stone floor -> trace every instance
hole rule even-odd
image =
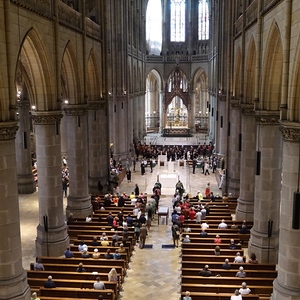
[[[124,288],[120,295],[120,299],[179,299],[180,285],[180,248],[162,249],[162,244],[172,244],[171,227],[171,222],[166,223],[166,219],[162,217],[158,226],[156,216],[146,241],[146,243],[154,246],[150,249],[141,249],[135,247],[130,265],[123,287]],[[131,193],[136,183],[140,186],[140,192],[146,192],[150,194],[160,172],[167,170],[171,173],[177,171],[180,179],[184,184],[186,191],[194,195],[200,190],[203,194],[208,180],[211,184],[211,190],[215,193],[221,193],[217,186],[215,174],[211,174],[206,176],[201,173],[201,169],[196,169],[196,174],[192,174],[192,168],[187,166],[179,166],[177,162],[172,163],[166,163],[164,167],[155,166],[151,174],[149,168],[146,169],[146,174],[142,176],[139,168],[132,172],[132,180],[129,184],[125,178],[120,187],[120,192],[124,192]],[[35,246],[36,228],[38,224],[38,204],[37,193],[30,195],[19,195],[20,209],[23,267],[28,270],[30,262],[33,262],[35,258]],[[169,206],[171,211],[171,197],[175,190],[175,186],[163,186],[160,205],[165,206]]]

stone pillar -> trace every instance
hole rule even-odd
[[[65,221],[63,203],[61,169],[61,164],[60,121],[62,116],[61,111],[51,111],[47,112],[31,112],[34,122],[36,137],[36,150],[38,166],[38,188],[39,210],[39,224],[37,228],[36,249],[37,256],[57,256],[62,255],[64,250],[69,244],[69,238],[67,232],[67,227]],[[48,216],[48,232],[44,222],[44,216]]]
[[[134,140],[138,140],[139,138],[139,125],[138,127],[139,121],[139,109],[138,102],[139,100],[137,96],[135,95],[134,94],[133,101],[133,129],[134,133],[133,134]]]
[[[254,106],[250,105],[242,104],[242,114],[241,127],[242,139],[241,152],[240,193],[239,197],[237,201],[236,215],[236,219],[239,220],[253,221],[254,207],[255,176],[256,156],[256,123],[254,115]]]
[[[33,193],[36,189],[36,185],[32,171],[31,145],[30,130],[30,120],[29,109],[30,105],[29,101],[23,100],[17,102],[19,122],[19,129],[16,135],[16,149],[17,167],[18,189],[19,194],[29,194]]]
[[[239,149],[239,134],[241,133],[240,128],[241,115],[240,108],[239,100],[231,100],[230,103],[231,107],[230,114],[230,134],[228,144],[228,153],[227,174],[228,182],[227,189],[228,193],[232,193],[233,196],[237,196],[239,194],[240,186],[240,157],[241,153]]]
[[[67,117],[66,119],[65,114],[63,111],[63,117],[61,120],[61,124],[60,128],[61,134],[61,158],[65,157],[67,160],[68,163],[68,140]]]
[[[106,113],[106,103],[104,99],[97,101],[90,101],[88,104],[88,149],[89,153],[88,158],[88,170],[89,174],[88,176],[89,194],[94,195],[99,194],[98,185],[99,179],[103,186],[106,184],[108,176],[109,151],[108,136],[108,129],[107,127],[108,123]]]
[[[261,153],[261,158],[260,175],[256,175],[255,179],[254,216],[254,221],[249,244],[249,253],[254,252],[261,263],[276,263],[278,255],[279,229],[279,210],[281,191],[281,173],[282,151],[281,134],[279,130],[279,114],[267,111],[258,111],[256,116],[257,126],[257,148]],[[272,236],[268,238],[268,221],[273,220],[273,227]]]
[[[20,225],[19,204],[18,200],[17,183],[16,151],[15,142],[15,138],[18,127],[16,122],[0,123],[0,184],[1,202],[0,213],[1,217],[0,236],[1,241],[0,252],[1,269],[0,276],[0,299],[15,300],[30,300],[30,289],[27,281],[26,272],[22,267],[22,255],[21,246]]]
[[[160,91],[159,96],[159,114],[160,112],[159,119],[159,133],[163,134],[164,122],[164,92],[162,91]]]
[[[274,300],[300,300],[300,283],[299,260],[299,248],[300,230],[294,229],[292,228],[293,212],[293,204],[294,194],[299,188],[299,169],[300,125],[299,123],[283,122],[280,127],[283,137],[283,152],[282,175],[282,189],[281,198],[280,221],[279,247],[278,268],[278,275],[273,284],[273,293],[271,299]]]
[[[87,114],[87,105],[71,105],[71,104],[64,107],[64,109],[67,121],[68,135],[68,166],[70,174],[69,179],[69,195],[67,201],[67,211],[66,209],[67,216],[71,211],[75,217],[86,217],[92,212],[91,198],[88,191],[88,147]]]
[[[188,111],[188,116],[190,127],[190,131],[193,135],[195,132],[195,92],[193,91],[190,95],[190,96],[192,100],[190,106],[190,111]]]

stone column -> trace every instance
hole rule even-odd
[[[99,179],[103,187],[107,181],[108,173],[109,154],[108,133],[108,123],[106,113],[106,103],[104,99],[102,99],[98,101],[90,101],[88,104],[88,153],[89,153],[88,158],[89,163],[88,164],[89,168],[88,169],[89,174],[88,177],[89,189],[89,193],[93,195],[99,194],[98,185]]]
[[[292,229],[294,192],[299,191],[299,167],[300,127],[300,123],[283,122],[280,127],[283,137],[283,152],[282,175],[282,189],[281,198],[280,221],[279,247],[278,266],[278,275],[273,284],[273,293],[271,299],[274,300],[300,300],[300,283],[299,260],[299,248],[300,230]]]
[[[61,158],[65,157],[67,160],[68,163],[68,137],[67,120],[66,122],[67,118],[66,119],[65,114],[63,111],[63,117],[61,120],[61,124],[60,128],[61,134]]]
[[[0,184],[1,202],[0,213],[1,217],[0,236],[1,241],[0,252],[1,269],[0,276],[0,298],[9,300],[30,299],[30,289],[27,281],[26,272],[22,267],[22,255],[21,246],[20,225],[19,204],[18,200],[17,183],[16,151],[15,142],[16,133],[18,127],[16,122],[0,123]]]
[[[231,107],[230,114],[230,134],[228,144],[228,153],[227,174],[228,182],[227,189],[228,193],[232,193],[232,195],[236,196],[239,194],[240,184],[240,155],[241,153],[239,149],[239,134],[241,133],[240,128],[240,123],[241,117],[239,100],[231,100],[230,103]],[[226,125],[229,126],[229,124]]]
[[[139,138],[139,125],[138,127],[139,121],[139,109],[138,102],[139,100],[137,96],[135,94],[133,97],[133,127],[134,135],[133,133],[134,139],[134,140],[138,140]]]
[[[30,120],[29,109],[30,105],[29,101],[23,100],[17,102],[18,113],[19,121],[19,129],[16,135],[16,149],[17,167],[18,189],[19,194],[29,194],[33,193],[36,189],[36,185],[32,171],[31,145],[30,138]]]
[[[195,93],[193,90],[190,95],[191,100],[190,103],[190,111],[188,111],[188,117],[190,125],[190,131],[193,135],[195,132]]]
[[[70,174],[69,179],[69,195],[67,201],[67,211],[66,209],[67,216],[71,211],[75,217],[86,217],[92,212],[91,198],[88,191],[88,147],[87,114],[87,105],[70,105],[72,104],[64,106],[68,131],[68,166]]]
[[[160,91],[159,96],[159,113],[160,111],[159,120],[159,133],[163,134],[164,122],[164,92],[162,91]]]
[[[261,153],[261,160],[260,175],[256,175],[255,179],[254,218],[254,224],[251,230],[251,235],[249,245],[249,253],[254,252],[261,263],[276,263],[278,255],[279,229],[279,210],[281,191],[281,171],[282,153],[281,134],[279,130],[279,114],[267,111],[258,111],[256,116],[257,126],[257,148]],[[268,238],[268,221],[273,220],[273,225],[272,236]]]
[[[38,168],[38,188],[39,210],[39,224],[37,228],[36,249],[36,254],[39,256],[45,255],[56,256],[62,255],[64,250],[69,244],[69,238],[67,232],[67,227],[65,221],[63,205],[62,192],[61,164],[60,121],[62,116],[61,111],[50,111],[48,112],[32,112],[32,116],[34,121],[36,137],[36,149]],[[48,217],[48,232],[43,219],[44,215]]]
[[[254,207],[255,176],[256,156],[256,123],[254,115],[254,106],[250,105],[242,104],[241,110],[242,110],[241,130],[242,136],[241,154],[240,183],[240,194],[237,202],[236,215],[236,219],[239,220],[253,221]]]

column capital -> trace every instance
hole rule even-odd
[[[280,117],[280,112],[278,111],[270,111],[262,110],[258,110],[256,111],[255,112],[255,118],[257,123],[261,125],[279,125]]]
[[[86,114],[87,112],[87,108],[88,108],[87,104],[81,104],[77,105],[67,104],[69,105],[65,105],[63,108],[64,111],[67,116],[82,116]]]
[[[253,116],[255,115],[254,106],[253,104],[246,104],[242,103],[240,107],[241,109],[242,114],[246,116]]]
[[[232,109],[239,109],[241,108],[240,101],[237,99],[231,99],[230,101],[230,105]]]
[[[19,110],[19,108],[22,109],[30,109],[30,104],[29,100],[20,100],[19,102],[18,100],[16,105]]]
[[[300,142],[300,123],[283,121],[280,124],[279,130],[281,131],[284,140],[286,140],[292,142]]]
[[[18,128],[17,122],[0,122],[0,141],[3,140],[8,140],[15,139]]]
[[[107,105],[106,104],[106,100],[103,98],[100,99],[95,101],[88,101],[87,108],[89,110],[105,110]]]
[[[32,114],[32,118],[35,124],[38,125],[49,125],[54,124],[58,122],[60,122],[60,120],[62,117],[62,112],[60,111],[37,111],[39,112],[33,111]]]

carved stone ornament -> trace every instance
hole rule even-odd
[[[280,116],[279,111],[278,114],[273,112],[263,111],[255,111],[255,118],[257,122],[258,123],[262,125],[277,125],[279,124]]]
[[[0,140],[8,140],[15,139],[16,135],[16,133],[19,127],[18,126],[16,122],[2,122],[4,123],[0,123]]]
[[[298,123],[281,123],[279,130],[281,131],[284,140],[285,140],[293,142],[300,142],[300,124]]]
[[[230,105],[232,109],[240,109],[241,105],[240,107],[240,103],[239,100],[233,99],[235,100],[230,100]]]
[[[17,101],[17,108],[24,109],[30,109],[30,103],[31,102],[27,101],[21,100],[23,101]]]
[[[92,111],[101,110],[105,110],[106,108],[106,101],[104,100],[99,100],[97,101],[89,101],[88,104],[88,110],[94,110]]]
[[[32,113],[32,118],[35,124],[38,125],[48,125],[55,124],[58,122],[59,124],[62,117],[62,113],[60,111],[58,112],[53,112],[49,111],[51,112],[36,112]]]
[[[87,105],[67,105],[62,108],[67,116],[81,116],[86,115],[87,111]]]
[[[255,105],[248,105],[242,104],[241,107],[241,113],[246,116],[253,116],[255,115],[254,106]]]

